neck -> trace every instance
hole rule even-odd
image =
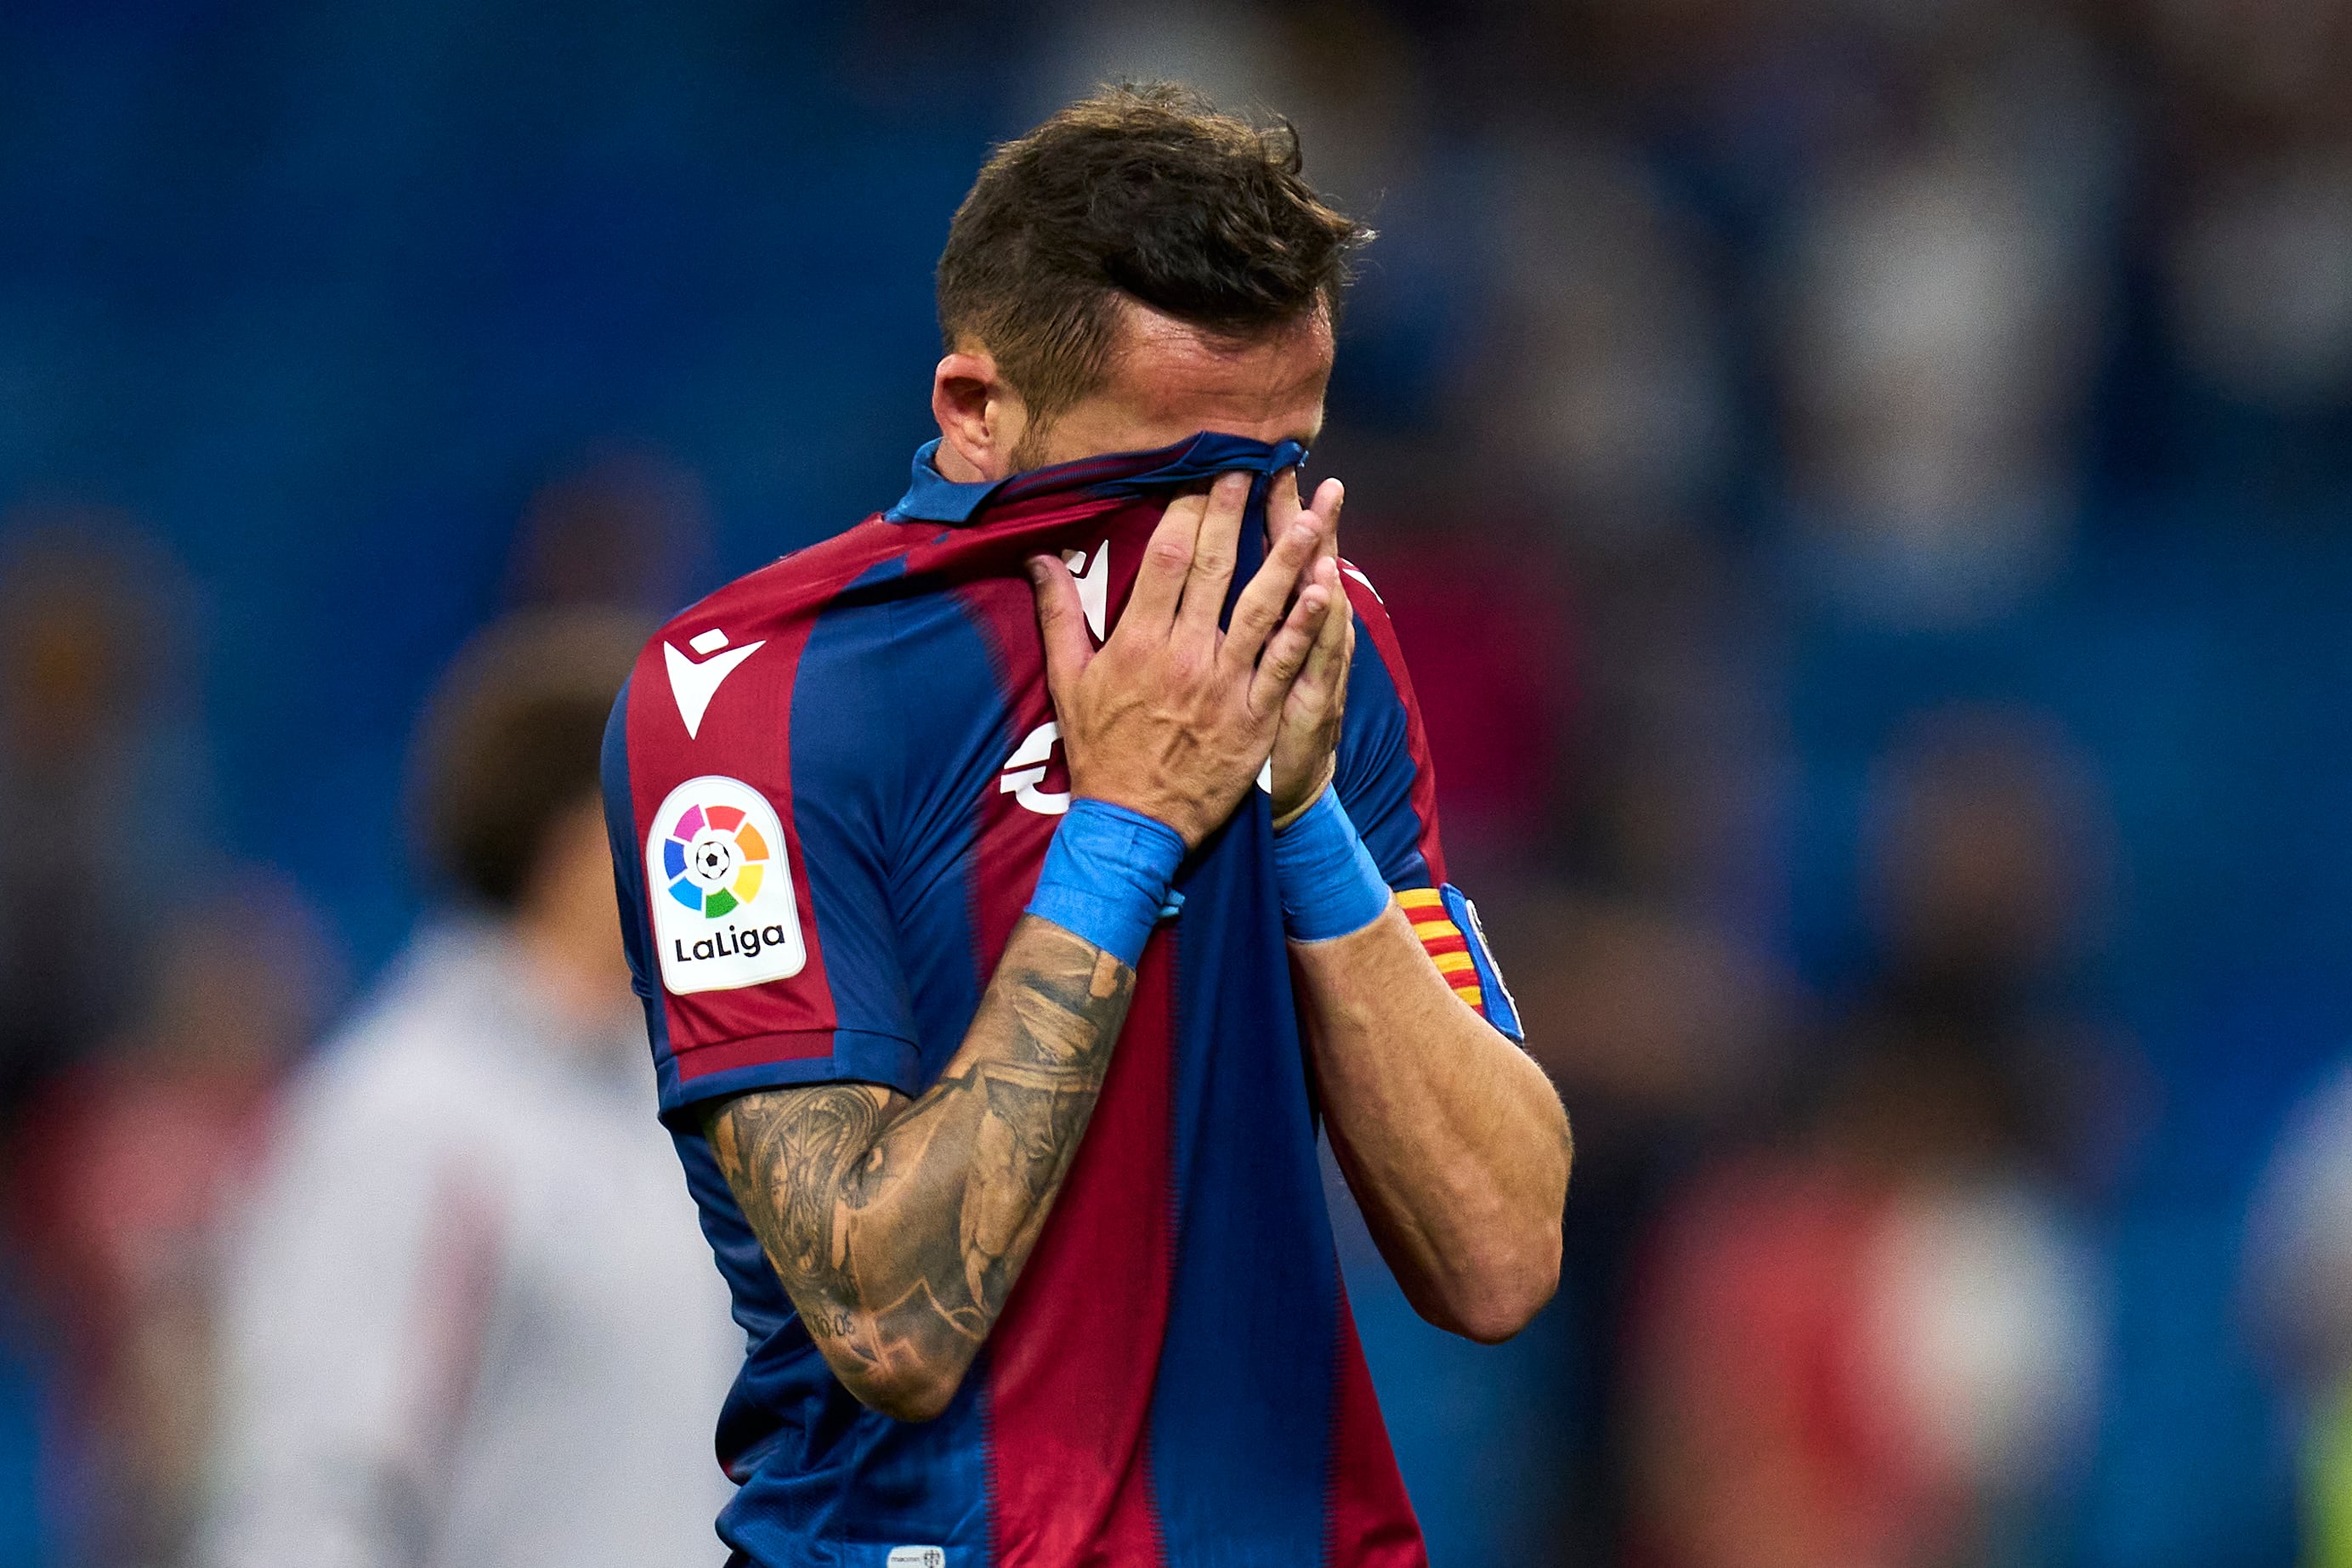
[[[962,484],[986,482],[992,477],[965,457],[949,442],[943,439],[934,452],[932,462],[942,477],[955,483]]]

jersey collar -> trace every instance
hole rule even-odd
[[[1307,450],[1296,440],[1269,444],[1236,435],[1204,432],[1178,444],[1150,451],[1105,455],[1017,474],[997,482],[958,483],[945,478],[934,465],[939,439],[925,444],[914,456],[911,485],[904,497],[884,515],[888,520],[967,524],[992,499],[1008,502],[1046,494],[1067,493],[1098,498],[1128,496],[1194,482],[1237,470],[1268,476],[1304,464]]]

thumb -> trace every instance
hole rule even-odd
[[[1037,615],[1045,660],[1047,686],[1058,710],[1062,706],[1062,694],[1092,660],[1094,651],[1087,633],[1077,588],[1065,562],[1048,554],[1030,558],[1027,566],[1034,586]]]

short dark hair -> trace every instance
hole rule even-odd
[[[452,663],[424,711],[411,763],[411,813],[421,857],[432,872],[463,896],[499,912],[512,911],[527,891],[556,821],[595,795],[599,786],[602,741],[608,714],[652,626],[640,617],[609,610],[569,610],[519,612],[478,635]]]
[[[1249,337],[1322,309],[1336,322],[1352,254],[1373,236],[1370,229],[1329,206],[1305,180],[1298,136],[1286,120],[1265,130],[1216,111],[1194,91],[1171,83],[1108,87],[1057,113],[1028,134],[997,147],[956,214],[938,267],[936,298],[948,350],[983,345],[1037,419],[1048,418],[1098,387],[1108,368],[1117,325],[1115,298],[1121,294],[1184,321],[1227,336]]]

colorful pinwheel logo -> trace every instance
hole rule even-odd
[[[669,895],[685,907],[715,921],[756,898],[772,852],[765,840],[741,810],[726,805],[689,805],[671,828],[662,847]]]

